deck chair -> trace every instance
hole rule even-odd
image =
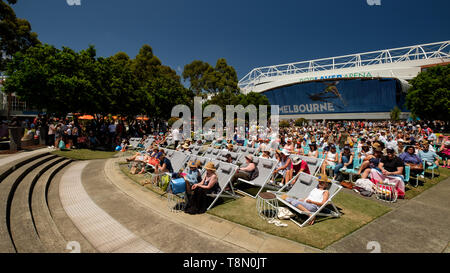
[[[221,151],[220,149],[208,148],[204,155],[202,156],[204,157],[212,159],[216,159],[218,158]]]
[[[131,138],[129,139],[129,143],[130,143],[128,147],[131,149],[137,149],[137,146],[142,138],[135,137],[137,138]]]
[[[274,192],[278,200],[284,204],[297,213],[310,216],[305,222],[301,224],[295,220],[291,218],[290,220],[299,226],[303,227],[309,223],[313,219],[317,216],[334,217],[340,217],[341,214],[331,200],[339,193],[339,191],[343,188],[335,183],[331,183],[329,190],[329,196],[328,201],[321,206],[317,211],[313,213],[307,212],[302,211],[285,200],[281,199],[282,195],[286,194],[290,197],[298,199],[306,199],[311,191],[318,186],[318,180],[316,177],[303,173],[301,173],[298,180],[293,186],[287,193],[280,192]],[[326,208],[328,205],[332,205],[333,211]]]
[[[311,175],[316,176],[320,171],[321,167],[323,163],[323,159],[311,157],[304,156],[298,155],[292,155],[290,156],[292,160],[293,161],[297,161],[300,157],[301,159],[306,161],[308,165]]]
[[[221,191],[217,194],[207,194],[215,199],[213,201],[207,209],[207,210],[211,209],[220,197],[237,199],[239,196],[235,194],[233,187],[230,182],[236,171],[238,167],[235,165],[218,161],[220,160],[212,160],[216,169],[217,169],[216,173],[218,177],[218,181]]]
[[[225,151],[221,151],[219,154],[219,155],[218,159],[224,161],[226,159],[226,155],[229,154],[231,155],[232,160],[232,164],[237,165],[239,158],[240,160],[241,154],[234,152]]]
[[[195,155],[199,155],[201,152],[202,146],[194,145],[193,145],[189,148],[191,148],[191,152],[190,153]]]
[[[258,169],[259,173],[258,177],[251,181],[240,178],[237,180],[249,184],[256,187],[260,188],[255,197],[250,194],[243,191],[239,190],[239,193],[249,196],[255,199],[264,188],[277,189],[279,188],[268,184],[276,167],[277,161],[275,160],[255,157],[254,156],[253,161]],[[239,163],[243,164],[245,161],[245,156],[240,156]]]

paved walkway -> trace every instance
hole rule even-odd
[[[268,234],[236,224],[209,214],[193,215],[182,213],[172,213],[167,206],[166,198],[160,197],[156,194],[138,185],[122,173],[117,164],[121,159],[115,159],[107,160],[104,169],[104,174],[112,184],[116,186],[119,190],[147,208],[146,211],[159,219],[158,225],[162,223],[164,227],[166,223],[171,223],[170,228],[170,237],[182,239],[174,245],[185,249],[180,252],[203,252],[207,253],[226,252],[287,253],[315,253],[320,252],[320,250]],[[161,244],[161,239],[150,234],[146,238],[165,252],[179,252],[181,251],[166,244]],[[197,238],[197,240],[186,240],[187,234],[191,234]]]
[[[382,253],[436,253],[449,252],[450,234],[450,179],[441,182],[418,196],[353,233],[330,246],[325,250],[328,252],[351,253],[360,252],[366,253],[374,248],[368,247],[368,242],[375,242],[374,245],[378,244]]]
[[[83,169],[90,163],[86,161],[79,162],[71,166],[65,173],[61,179],[60,188],[60,196],[63,207],[67,214],[80,231],[93,246],[99,251],[103,253],[109,253],[113,252],[124,253],[128,252],[137,253],[141,252],[146,253],[157,253],[161,251],[140,238],[118,222],[108,214],[101,208],[95,204],[86,192],[82,184],[81,177]]]

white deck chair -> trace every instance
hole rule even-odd
[[[276,195],[278,200],[289,207],[291,209],[299,214],[308,215],[309,217],[305,222],[301,224],[291,218],[290,220],[299,226],[303,227],[309,223],[313,219],[317,216],[334,217],[340,217],[341,214],[331,200],[339,193],[339,191],[343,188],[335,183],[330,183],[329,193],[329,197],[326,203],[323,204],[316,212],[312,213],[302,211],[285,200],[280,197],[285,194],[292,198],[299,199],[306,199],[311,191],[318,186],[318,178],[304,173],[300,173],[299,178],[290,190],[286,194],[280,191],[274,192]],[[332,205],[333,211],[326,208],[328,205]]]
[[[225,151],[221,151],[219,154],[219,157],[217,159],[224,161],[226,159],[226,155],[229,154],[231,155],[232,160],[232,164],[237,165],[239,158],[240,160],[241,154],[234,152]]]
[[[137,146],[142,138],[135,137],[137,138],[130,138],[129,141],[129,148],[132,149],[137,149]]]
[[[259,172],[258,177],[251,181],[240,178],[237,180],[251,185],[260,188],[255,197],[250,194],[240,190],[238,192],[245,195],[249,196],[255,199],[264,188],[279,189],[268,184],[269,181],[272,176],[273,172],[276,168],[277,162],[276,160],[268,159],[263,158],[253,157],[253,161],[257,167]],[[238,162],[242,165],[245,161],[245,156],[241,156]]]
[[[210,205],[207,210],[211,209],[220,197],[227,198],[231,198],[236,199],[240,197],[235,194],[233,187],[230,182],[238,167],[235,165],[220,161],[216,160],[212,160],[216,169],[216,173],[218,178],[218,182],[220,187],[220,192],[217,194],[208,194],[208,196],[215,198]]]

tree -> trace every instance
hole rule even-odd
[[[190,84],[190,90],[194,92],[197,96],[204,93],[215,94],[223,92],[227,94],[238,94],[239,92],[237,74],[234,68],[228,65],[225,59],[221,58],[217,62],[214,68],[210,64],[196,60],[184,67],[183,76],[183,80],[189,80]]]
[[[401,109],[397,106],[396,106],[391,110],[390,115],[390,117],[392,121],[398,121],[400,119]]]
[[[422,72],[411,81],[412,86],[406,97],[406,105],[413,114],[425,120],[435,120],[450,121],[450,65],[445,66],[436,66]]]
[[[32,32],[30,23],[24,19],[17,18],[13,9],[6,3],[2,0],[0,3],[0,71],[5,71],[8,63],[16,52],[23,51],[32,46],[40,44],[36,33]],[[8,0],[7,2],[11,4],[15,4],[17,0]]]

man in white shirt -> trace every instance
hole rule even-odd
[[[182,141],[182,136],[178,128],[176,128],[172,131],[172,135],[174,142],[175,140],[175,149],[177,148],[180,141]]]

